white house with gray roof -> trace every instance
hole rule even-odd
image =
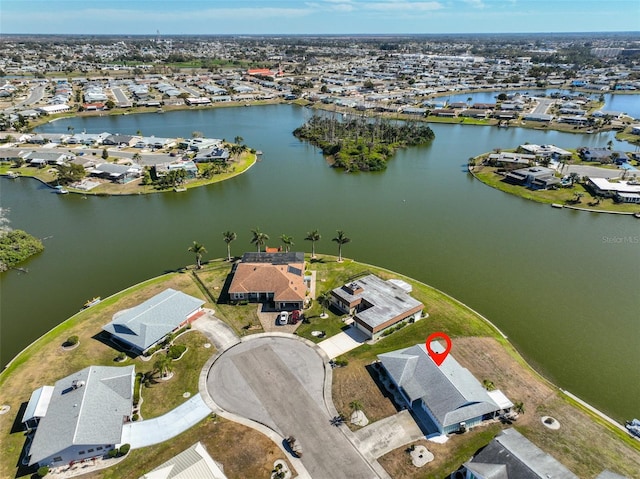
[[[198,442],[195,444],[139,478],[140,479],[227,479],[221,466],[210,456],[202,443]]]
[[[357,328],[365,333],[369,338],[378,338],[384,330],[403,321],[416,321],[421,318],[424,306],[421,302],[410,296],[411,285],[401,280],[391,280],[385,281],[372,274],[353,281],[331,291],[331,302],[333,306],[347,314],[352,315]]]
[[[124,367],[102,366],[90,366],[56,382],[52,390],[40,388],[41,394],[31,396],[23,421],[36,414],[41,416],[31,444],[28,450],[29,465],[37,465],[62,466],[70,462],[103,455],[121,443],[123,424],[131,417],[133,404],[134,365]],[[43,394],[47,395],[51,393],[42,403]]]
[[[201,311],[205,301],[191,296],[176,290],[169,288],[135,307],[115,313],[111,322],[104,326],[103,330],[109,333],[114,338],[136,352],[142,353],[162,340],[165,336],[196,319]]]
[[[439,367],[428,354],[425,344],[419,344],[408,348],[378,355],[378,359],[408,405],[419,417],[425,413],[440,434],[448,434],[471,428],[501,413],[504,408],[510,407],[510,403],[499,405],[468,370],[460,365],[450,353]],[[444,348],[438,341],[433,341],[430,348],[435,352],[444,352]]]

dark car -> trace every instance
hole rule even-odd
[[[297,324],[297,323],[301,318],[301,314],[300,310],[293,310],[289,318],[289,323],[292,324]]]

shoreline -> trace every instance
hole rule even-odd
[[[637,217],[637,213],[635,212],[616,211],[608,210],[600,210],[585,208],[549,201],[538,200],[525,197],[525,196],[500,189],[484,181],[475,174],[475,165],[467,165],[467,169],[474,179],[491,188],[506,194],[520,198],[524,200],[539,204],[554,205],[558,204],[562,207],[557,209],[569,209],[573,210],[593,213],[608,214]],[[482,155],[478,155],[476,159]],[[640,211],[640,204],[639,206],[639,213]]]
[[[607,422],[610,427],[615,427],[617,431],[622,432],[631,437],[628,433],[623,424],[617,421],[567,390],[560,387],[547,378],[530,364],[510,340],[506,334],[486,317],[463,302],[443,291],[399,272],[393,271],[383,267],[355,261],[351,258],[351,261],[364,266],[369,266],[391,274],[403,277],[432,290],[472,313],[488,325],[500,336],[499,341],[510,355],[509,349],[516,354],[515,359],[520,362],[531,371],[542,381],[558,392],[563,394],[586,409],[592,414]],[[80,314],[87,310],[82,309],[77,312],[35,339],[12,358],[0,371],[0,383],[4,382],[10,373],[13,366],[20,363],[20,357],[39,342],[44,341],[47,336],[66,326]],[[148,283],[159,281],[169,273],[153,277],[127,287],[114,293],[103,299],[100,303],[105,303],[117,296],[124,295],[130,290],[142,287]],[[208,261],[212,263],[225,262],[227,258],[218,258]],[[179,271],[187,271],[189,266],[185,266]],[[333,258],[332,254],[323,256]]]

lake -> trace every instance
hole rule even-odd
[[[131,133],[169,137],[189,137],[192,131],[202,131],[205,136],[232,139],[240,135],[248,146],[264,151],[263,159],[246,173],[229,181],[185,192],[127,197],[87,197],[54,194],[34,180],[0,180],[2,207],[9,207],[12,225],[45,239],[46,252],[24,264],[29,274],[11,271],[1,276],[1,359],[3,364],[37,337],[75,312],[91,297],[110,295],[134,283],[195,261],[187,249],[195,239],[207,247],[205,259],[226,256],[222,231],[235,231],[239,237],[232,245],[233,255],[252,250],[250,229],[258,227],[270,236],[269,246],[278,246],[281,233],[293,236],[296,250],[311,251],[304,234],[318,228],[323,238],[316,245],[318,252],[337,254],[336,244],[330,240],[340,228],[353,240],[342,248],[345,256],[403,273],[440,289],[469,305],[495,323],[534,367],[559,386],[570,391],[619,420],[640,416],[640,358],[637,351],[640,344],[640,256],[639,252],[640,222],[633,217],[560,210],[514,197],[488,187],[466,174],[467,158],[494,148],[509,148],[525,142],[572,148],[580,146],[605,146],[613,133],[586,135],[523,129],[433,124],[436,139],[432,144],[399,151],[385,172],[373,174],[348,174],[329,168],[317,149],[295,139],[291,132],[311,115],[311,110],[289,105],[66,119],[40,127],[39,132],[66,132],[69,125],[77,131]],[[619,142],[617,148],[634,149]]]

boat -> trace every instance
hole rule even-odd
[[[83,307],[83,309],[86,309],[96,305],[101,302],[101,297],[95,297],[90,300],[86,301]]]
[[[636,218],[640,219],[640,212],[636,212],[638,213],[635,213],[632,215]]]
[[[13,172],[11,171],[7,173],[6,176],[11,179],[15,179],[19,177],[20,176],[19,173]]]
[[[639,438],[640,438],[640,420],[636,419],[632,419],[634,420],[628,421],[626,422],[625,426],[628,431],[633,435]]]
[[[55,189],[57,194],[68,194],[69,192],[69,191],[65,189],[65,188],[61,186],[57,186]]]
[[[184,192],[188,189],[185,187],[174,187],[174,192]]]
[[[555,208],[563,208],[563,205],[561,204],[556,203],[552,203],[551,206]]]

